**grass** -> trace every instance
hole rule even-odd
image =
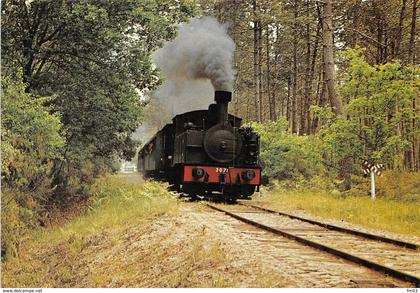
[[[49,242],[66,238],[71,242],[76,243],[82,237],[116,227],[120,228],[128,224],[140,223],[150,216],[155,216],[167,213],[176,213],[178,208],[178,203],[175,194],[168,192],[165,186],[156,182],[134,183],[127,182],[115,176],[110,176],[99,179],[92,188],[93,199],[92,204],[89,208],[90,210],[86,215],[77,218],[62,227],[44,230],[39,235],[36,239],[44,242]]]
[[[377,228],[393,232],[417,236],[420,236],[420,206],[417,202],[407,201],[398,201],[394,199],[384,198],[378,198],[374,201],[368,196],[346,196],[333,194],[326,191],[311,190],[301,191],[292,190],[286,191],[280,190],[276,190],[271,192],[266,196],[262,200],[272,207],[282,211],[292,212],[299,208],[304,211],[320,217],[341,220],[374,228]]]
[[[130,183],[114,175],[98,179],[92,188],[92,200],[87,213],[68,222],[61,226],[36,229],[25,236],[25,244],[19,256],[2,262],[2,285],[12,287],[35,287],[64,286],[72,276],[69,266],[77,259],[77,254],[85,248],[95,237],[103,238],[106,231],[123,230],[133,225],[139,225],[164,214],[175,215],[178,210],[178,202],[175,194],[169,193],[164,185],[154,182]],[[44,262],[51,256],[49,250],[54,250],[60,258],[57,263],[59,269],[54,274],[54,278],[51,278],[50,266]],[[112,243],[115,239],[111,239],[105,240]]]
[[[237,287],[241,286],[260,287],[282,287],[291,285],[280,275],[265,271],[256,260],[246,260],[234,266],[235,259],[230,246],[225,246],[217,239],[209,237],[205,228],[199,227],[195,230],[186,230],[185,226],[177,222],[179,202],[174,194],[167,191],[164,185],[154,182],[137,183],[131,177],[131,183],[117,176],[113,176],[99,179],[92,189],[93,200],[88,212],[60,226],[36,229],[26,237],[26,243],[20,255],[2,262],[2,287],[173,287]]]

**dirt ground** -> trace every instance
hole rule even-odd
[[[29,265],[17,267],[12,262],[3,267],[9,277],[2,280],[4,287],[328,287],[407,287],[411,284],[396,281],[362,267],[352,264],[284,238],[278,237],[242,223],[219,212],[209,209],[204,202],[180,202],[178,214],[172,215],[155,215],[138,224],[129,224],[117,229],[107,229],[100,233],[79,239],[75,238],[64,239],[61,243],[31,248],[24,257]],[[123,176],[129,180],[142,180],[136,173]]]
[[[46,247],[42,251],[33,252],[39,262],[49,265],[36,286],[67,287],[335,287],[406,287],[411,285],[385,278],[381,275],[281,237],[275,236],[242,223],[223,214],[205,207],[204,203],[191,203],[185,202],[180,205],[178,215],[152,218],[140,225],[133,225],[123,230],[108,230],[98,235],[90,236],[75,245],[71,244],[71,239],[58,246]]]
[[[120,173],[116,174],[117,177],[122,179],[130,183],[136,184],[144,181],[143,175],[141,173],[137,172],[132,172],[130,173]]]
[[[183,223],[182,227],[203,227],[207,239],[218,239],[224,249],[229,251],[233,258],[232,266],[242,267],[251,259],[263,271],[278,278],[283,279],[282,286],[301,287],[393,287],[406,287],[412,284],[397,281],[354,264],[342,260],[327,254],[299,244],[293,241],[260,230],[229,217],[222,213],[213,211],[203,207],[199,208],[193,204],[185,204],[181,207],[182,215],[178,221]],[[242,283],[243,286],[254,285],[251,280],[251,283]],[[232,210],[232,206],[227,207],[222,205],[220,206]],[[233,207],[234,211],[240,207]]]

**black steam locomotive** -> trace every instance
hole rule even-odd
[[[138,152],[138,171],[143,173],[145,177],[153,178],[168,181],[175,190],[191,195],[202,195],[214,192],[220,193],[227,198],[233,199],[241,197],[249,197],[259,188],[261,179],[261,167],[259,159],[259,136],[249,127],[241,127],[241,118],[228,114],[228,104],[231,100],[231,92],[223,91],[215,91],[215,98],[216,104],[211,104],[208,110],[202,110],[187,112],[176,116],[172,119],[172,123],[165,126]]]

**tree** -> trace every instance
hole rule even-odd
[[[63,153],[63,160],[56,160],[54,167],[55,183],[65,188],[71,176],[79,173],[80,178],[84,177],[82,170],[87,162],[93,162],[92,171],[99,170],[95,165],[118,157],[129,158],[133,156],[136,145],[131,136],[141,121],[141,94],[153,89],[159,82],[158,72],[153,68],[150,59],[151,53],[166,40],[173,38],[175,34],[175,24],[185,20],[194,13],[194,6],[184,1],[167,0],[151,1],[130,0],[120,1],[63,1],[36,1],[10,0],[2,4],[2,28],[4,36],[2,40],[3,66],[17,66],[22,69],[26,92],[30,92],[33,97],[54,95],[54,99],[46,103],[51,106],[51,111],[59,113],[66,132],[66,146]]]
[[[416,31],[417,11],[417,4],[418,0],[413,0],[412,13],[411,24],[410,37],[409,46],[408,59],[413,65],[416,64],[416,55],[414,49],[415,51],[416,43],[415,39],[416,37]]]
[[[333,39],[333,27],[332,20],[333,16],[332,11],[332,4],[331,0],[325,0],[322,5],[323,6],[321,15],[322,31],[323,50],[324,66],[324,81],[327,87],[329,100],[334,113],[337,115],[343,116],[344,112],[342,103],[337,94],[336,89],[336,80],[334,56],[333,47],[334,46]]]

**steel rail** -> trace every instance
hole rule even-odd
[[[217,207],[210,204],[205,204],[210,208],[220,212],[222,212],[238,220],[253,226],[264,230],[287,238],[328,253],[341,258],[363,266],[373,270],[393,277],[400,280],[409,282],[413,284],[418,288],[420,285],[420,280],[418,277],[391,268],[368,260],[345,252],[298,236],[292,234],[251,220],[240,216],[230,212]]]
[[[296,216],[282,212],[272,210],[258,206],[249,204],[237,203],[244,206],[250,207],[272,213],[298,220],[323,227],[328,229],[337,231],[358,236],[364,238],[392,244],[414,250],[420,249],[420,246],[416,244],[402,241],[381,236],[372,234],[350,229],[329,224],[309,219]]]

